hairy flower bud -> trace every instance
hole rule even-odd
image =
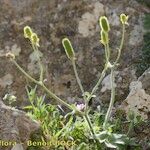
[[[65,50],[66,54],[69,59],[71,59],[75,58],[75,54],[71,43],[68,38],[64,38],[62,41],[63,46]]]
[[[32,33],[31,38],[31,40],[32,44],[33,44],[39,47],[39,39],[36,33]]]
[[[128,25],[128,16],[124,14],[121,14],[120,16],[120,20],[122,24],[124,24]]]
[[[25,26],[27,27],[24,27],[24,37],[27,38],[31,39],[32,31],[30,27],[29,26]]]
[[[102,30],[101,31],[101,40],[100,40],[102,44],[106,45],[106,43],[107,45],[109,41],[108,37],[108,33],[107,33]]]
[[[101,29],[105,32],[109,32],[110,30],[109,22],[108,21],[107,17],[103,16],[101,17],[100,17],[99,21]]]

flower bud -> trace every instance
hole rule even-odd
[[[128,25],[128,21],[127,23],[128,19],[128,16],[124,14],[121,14],[120,16],[120,20],[122,24],[124,24]]]
[[[105,45],[108,44],[109,40],[108,37],[108,33],[107,33],[102,30],[101,31],[101,43]]]
[[[109,32],[110,30],[110,28],[108,20],[105,16],[101,16],[103,17],[100,17],[99,21],[101,29],[105,32]]]
[[[29,38],[30,40],[32,33],[32,31],[30,27],[29,26],[25,26],[27,27],[24,27],[24,36],[25,38]]]
[[[6,57],[11,60],[14,60],[15,59],[15,55],[13,53],[9,52],[7,54],[6,52]]]
[[[68,38],[64,38],[62,41],[63,46],[65,50],[66,54],[69,59],[71,59],[75,58],[75,54],[71,43]]]
[[[36,33],[32,33],[31,38],[31,40],[32,44],[33,44],[39,47],[39,39]]]
[[[77,110],[82,111],[85,109],[85,104],[78,104],[76,105],[77,109]]]
[[[113,65],[109,62],[108,61],[107,67],[109,68],[113,68],[115,66]]]

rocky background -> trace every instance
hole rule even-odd
[[[92,88],[96,83],[104,65],[104,49],[100,41],[100,30],[98,22],[99,16],[106,15],[109,19],[111,27],[110,37],[111,53],[111,59],[114,60],[117,54],[117,49],[119,45],[121,37],[121,25],[119,19],[119,15],[122,13],[129,15],[129,25],[126,29],[125,41],[122,55],[120,60],[120,64],[116,72],[116,108],[124,109],[127,114],[130,109],[142,116],[143,119],[149,119],[150,105],[150,69],[146,70],[140,78],[135,67],[141,56],[141,50],[143,42],[143,36],[146,31],[143,27],[143,19],[145,13],[150,13],[150,9],[134,0],[49,0],[0,0],[0,108],[1,115],[0,128],[0,136],[4,139],[13,139],[22,142],[26,141],[32,132],[38,129],[39,125],[28,118],[23,112],[7,106],[4,103],[8,103],[3,99],[4,104],[1,99],[8,95],[14,95],[18,99],[14,105],[21,109],[28,103],[26,91],[26,85],[34,87],[34,85],[20,73],[15,66],[4,57],[6,53],[10,51],[16,55],[17,62],[30,74],[35,78],[39,78],[39,68],[37,64],[37,60],[29,42],[24,38],[23,29],[27,24],[40,36],[40,55],[45,68],[45,80],[48,87],[57,95],[71,103],[82,101],[82,97],[78,86],[76,82],[71,64],[67,58],[61,43],[62,38],[67,37],[71,40],[76,53],[77,61],[77,68],[85,90],[90,92]],[[96,104],[107,105],[110,99],[110,72],[107,72],[107,74],[103,81],[101,86],[97,93],[96,100],[93,107],[98,105]],[[145,128],[143,124],[143,129],[139,136],[139,140],[150,137],[149,125]],[[19,150],[24,149],[18,145],[13,150]],[[43,94],[42,90],[38,88],[39,94]],[[52,102],[52,100],[47,97],[47,102]],[[25,131],[27,132],[25,137]]]
[[[73,70],[71,65],[65,54],[64,50],[61,43],[62,38],[67,37],[71,40],[76,53],[77,61],[77,68],[85,90],[90,91],[95,84],[103,68],[104,62],[104,49],[101,43],[99,42],[100,38],[100,30],[98,22],[99,17],[103,15],[108,16],[111,27],[110,38],[111,44],[112,61],[116,56],[121,37],[121,25],[119,19],[119,15],[122,13],[129,15],[129,25],[126,29],[126,33],[125,42],[122,55],[120,61],[120,65],[116,73],[116,85],[117,91],[116,96],[116,104],[121,104],[124,99],[129,95],[129,86],[131,81],[136,81],[137,79],[135,64],[138,60],[140,56],[143,39],[143,35],[145,31],[143,27],[143,21],[144,13],[150,12],[148,8],[140,4],[134,0],[53,0],[0,0],[0,77],[0,97],[2,98],[7,93],[15,95],[17,98],[17,104],[20,108],[27,103],[27,99],[25,87],[27,85],[33,85],[18,71],[16,67],[3,57],[9,51],[13,52],[16,56],[17,62],[29,73],[36,78],[38,78],[39,69],[37,65],[37,61],[29,42],[23,37],[23,30],[24,26],[28,25],[40,36],[40,55],[45,68],[45,77],[47,86],[57,95],[65,99],[69,102],[81,101],[82,97],[74,76]],[[97,93],[98,95],[96,99],[96,103],[102,103],[109,102],[110,95],[109,72],[103,81],[101,89]]]

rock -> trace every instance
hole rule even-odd
[[[150,93],[146,93],[146,92],[145,88],[146,89],[150,90],[150,82],[147,80],[150,79],[150,68],[140,77],[139,77],[137,81],[135,81],[131,82],[130,87],[130,92],[126,99],[125,100],[122,105],[122,107],[125,111],[127,115],[130,112],[128,111],[133,111],[136,115],[140,115],[141,116],[143,120],[148,119],[148,114],[150,111],[150,95],[149,95]]]
[[[15,44],[11,47],[11,51],[15,56],[19,56],[20,52],[21,52],[21,48],[17,46],[19,45]]]
[[[30,63],[28,65],[28,67],[27,67],[30,74],[34,75],[39,73],[39,66],[38,61],[38,57],[41,58],[43,57],[43,53],[39,51],[34,51],[30,54],[29,59],[30,57]]]
[[[112,26],[119,26],[120,24],[120,20],[118,14],[116,12],[112,12],[114,13],[109,17],[109,21]]]
[[[39,73],[39,67],[37,62],[32,62],[28,63],[28,67],[27,65],[28,70],[31,75],[34,75]]]
[[[39,57],[41,58],[43,56],[42,51],[41,53],[38,49],[38,51],[34,51],[30,54],[29,59],[30,57],[31,62],[37,62]]]
[[[0,100],[0,135],[1,141],[10,142],[16,142],[15,144],[13,143],[11,144],[7,147],[2,147],[2,145],[1,144],[0,149],[7,150],[11,150],[9,149],[17,143],[20,144],[21,142],[25,150],[26,147],[26,143],[29,139],[31,134],[38,129],[39,129],[39,124],[36,122],[30,119],[24,112],[11,107],[7,106]],[[21,148],[19,149],[17,149],[18,145],[20,147],[18,144],[15,148],[14,146],[12,150],[21,150]]]
[[[3,89],[4,88],[7,86],[12,84],[13,82],[13,76],[10,74],[5,75],[4,77],[0,78],[0,85]]]
[[[141,15],[138,20],[138,24],[135,24],[133,29],[130,33],[129,44],[133,46],[136,45],[136,46],[140,44],[142,42],[143,38],[144,29],[143,28],[143,21],[142,23],[143,18]]]
[[[148,69],[139,77],[139,81],[142,82],[142,87],[146,92],[147,93],[149,94],[150,92],[150,68]]]
[[[121,71],[115,71],[115,80],[116,96],[116,102],[119,102],[123,100],[127,95],[129,85],[131,81],[136,80],[135,71],[130,69],[131,68],[126,68]],[[110,79],[110,74],[109,74],[103,79],[102,84],[102,85],[100,93],[100,97],[103,102],[106,101],[108,101],[109,103],[110,99],[111,86]]]
[[[88,12],[86,13],[82,16],[82,20],[79,22],[79,26],[78,27],[79,33],[83,35],[83,37],[85,37],[89,36],[94,35],[95,31],[94,32],[95,28],[95,19],[91,13]]]
[[[96,30],[97,22],[98,18],[104,14],[104,5],[102,3],[96,2],[94,5],[94,9],[92,13],[87,12],[82,15],[82,20],[79,21],[79,23],[78,30],[80,34],[82,34],[83,37],[91,36],[95,34]]]
[[[111,90],[111,85],[110,74],[108,75],[103,79],[102,84],[101,92],[103,93],[104,92],[107,90]],[[115,72],[115,74],[118,74],[118,72]],[[116,84],[114,84],[114,87],[116,87]]]
[[[11,46],[6,45],[5,48],[5,54],[7,52],[11,52],[12,53],[16,56],[20,56],[19,55],[21,51],[21,47],[20,47],[16,44],[14,44]],[[1,53],[4,53],[2,50]]]

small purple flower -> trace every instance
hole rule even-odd
[[[83,111],[85,107],[85,104],[77,104],[76,106],[79,111]]]

